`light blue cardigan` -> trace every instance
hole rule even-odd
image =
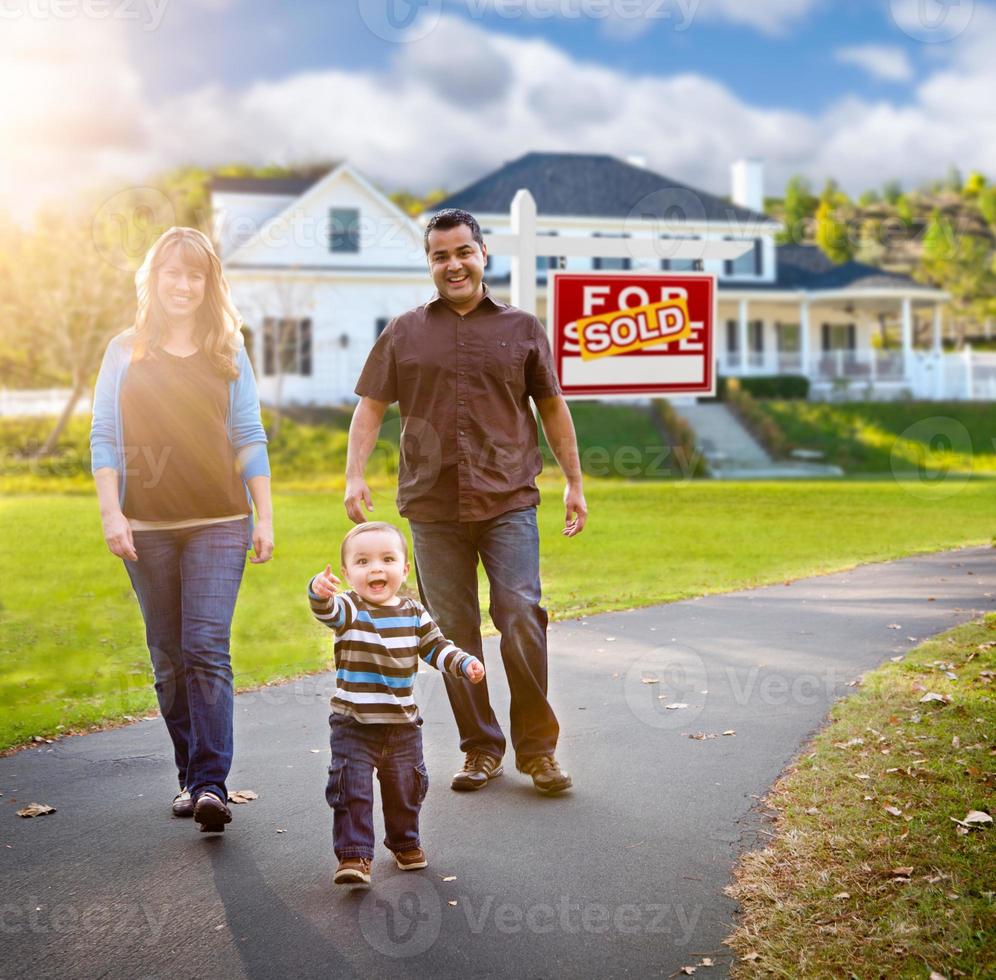
[[[104,356],[95,386],[90,439],[92,473],[102,467],[111,467],[118,472],[119,498],[123,507],[125,497],[126,462],[123,441],[123,426],[120,407],[121,387],[131,361],[134,338],[134,330],[128,330],[111,339]],[[229,383],[228,437],[236,453],[244,482],[254,477],[270,475],[266,434],[261,421],[257,386],[250,361],[244,348],[240,348],[237,355],[238,378]],[[251,510],[251,498],[247,486],[246,491]]]

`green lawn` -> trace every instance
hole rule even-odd
[[[996,472],[996,407],[990,402],[877,402],[827,403],[796,401],[760,401],[757,406],[775,421],[791,445],[822,451],[827,460],[854,474],[933,471]]]
[[[842,568],[858,563],[966,544],[990,543],[996,526],[996,481],[974,478],[950,495],[948,485],[875,482],[749,483],[588,481],[590,525],[578,539],[564,539],[558,532],[563,520],[559,481],[544,483],[544,504],[540,511],[545,599],[554,619],[648,604]],[[123,568],[105,549],[91,496],[12,497],[0,502],[4,533],[0,549],[4,572],[0,618],[0,749],[43,735],[149,710],[154,704],[140,615]],[[234,625],[234,661],[238,685],[248,686],[325,667],[331,654],[327,635],[310,619],[302,592],[309,576],[335,557],[347,523],[338,494],[283,494],[276,497],[277,559],[263,567],[248,566]],[[396,520],[391,491],[386,485],[375,491],[376,517]]]

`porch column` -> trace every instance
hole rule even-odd
[[[800,304],[800,343],[801,374],[807,378],[811,376],[810,353],[810,338],[809,334],[810,324],[810,314],[809,299],[803,299]]]
[[[940,353],[942,349],[942,309],[939,303],[934,306],[933,329],[933,350],[935,354]]]
[[[902,364],[903,378],[908,379],[911,373],[913,329],[912,310],[912,300],[908,297],[904,297],[902,301],[902,315],[901,319],[902,333]]]
[[[741,357],[741,374],[748,374],[748,299],[740,299],[739,304],[738,337],[738,345]]]

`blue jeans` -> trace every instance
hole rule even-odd
[[[478,558],[482,562],[490,584],[490,616],[501,635],[500,648],[511,695],[511,739],[518,763],[540,755],[554,754],[560,727],[547,698],[547,611],[540,605],[539,540],[535,506],[511,511],[488,520],[469,522],[410,522],[413,537],[417,583],[424,602],[445,636],[459,647],[483,660],[477,572]],[[490,704],[486,679],[477,685],[444,674],[444,682],[459,730],[463,752],[480,751],[501,759],[507,742]]]
[[[376,769],[380,784],[385,828],[385,846],[394,853],[420,847],[419,828],[419,813],[428,788],[428,777],[422,753],[421,719],[415,724],[365,724],[333,711],[329,717],[331,754],[325,798],[333,810],[333,847],[338,860],[359,857],[373,860],[374,853],[372,770]]]
[[[233,747],[233,678],[230,660],[231,622],[246,560],[248,519],[183,529],[133,532],[138,562],[124,562],[141,607],[160,709],[173,743],[179,784],[188,788],[195,799],[207,790],[227,800],[226,780],[231,766]]]

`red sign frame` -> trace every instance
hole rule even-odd
[[[716,277],[713,273],[656,273],[637,270],[596,272],[550,272],[548,283],[548,334],[560,383],[565,397],[605,400],[668,395],[714,396],[716,379],[715,330],[718,303]],[[693,336],[684,340],[583,362],[576,336],[576,320],[597,312],[634,308],[674,295],[687,297]],[[597,299],[597,310],[590,308]]]

